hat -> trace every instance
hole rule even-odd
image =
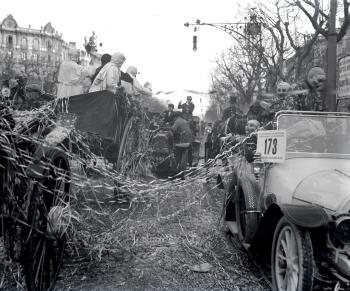
[[[104,65],[111,61],[111,55],[109,54],[103,54],[101,57],[101,64]]]

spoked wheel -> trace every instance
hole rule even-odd
[[[69,170],[68,166],[63,158],[56,157],[50,167],[48,175],[43,181],[37,181],[34,185],[28,212],[28,223],[30,227],[28,234],[24,262],[25,277],[28,290],[52,290],[54,286],[62,264],[65,245],[67,237],[66,232],[70,223],[69,196],[69,190],[70,186],[69,179]]]
[[[25,200],[26,182],[17,178],[17,169],[14,169],[11,165],[7,164],[4,170],[0,171],[0,189],[2,197],[0,197],[0,236],[3,236],[5,251],[12,260],[19,262],[23,253],[23,225],[16,221],[25,221],[24,217],[25,217],[22,207]]]
[[[257,211],[257,204],[255,195],[251,185],[248,181],[242,181],[236,192],[235,207],[235,212],[237,225],[238,235],[241,242],[245,244],[251,244],[257,229],[259,218],[259,214]]]
[[[311,291],[313,284],[313,254],[311,238],[308,231],[293,224],[283,217],[279,222],[276,228],[273,240],[272,255],[271,254],[272,279],[274,290],[279,291]]]

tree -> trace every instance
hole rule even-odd
[[[251,103],[253,96],[256,91],[261,91],[261,88],[264,76],[264,71],[262,59],[263,55],[260,51],[256,50],[249,41],[242,39],[240,43],[229,49],[224,53],[221,56],[216,62],[216,71],[213,77],[215,81],[215,86],[218,87],[224,88],[224,92],[234,92],[238,97],[239,101],[242,105]]]
[[[250,20],[246,25],[246,30],[251,25],[255,23],[259,33],[254,38],[249,34],[242,35],[238,38],[235,33],[231,34],[237,40],[237,44],[218,60],[216,73],[220,76],[215,78],[215,82],[219,85],[230,84],[230,90],[236,91],[241,97],[243,103],[247,103],[251,102],[254,91],[259,95],[264,91],[274,91],[277,82],[282,80],[292,82],[300,81],[303,77],[305,62],[319,36],[320,32],[316,31],[307,35],[300,32],[303,21],[303,16],[299,9],[295,9],[284,0],[276,0],[273,4],[268,6],[263,3],[258,3],[253,11],[248,9],[248,12],[251,13]],[[326,20],[321,20],[321,25]]]
[[[336,17],[338,9],[338,5],[337,0],[331,0],[328,8],[323,2],[318,0],[306,0],[302,1],[298,0],[293,1],[288,1],[289,5],[299,8],[309,20],[315,30],[327,39],[327,74],[328,78],[327,83],[327,88],[326,103],[329,111],[336,111],[336,76],[337,54],[337,44],[345,35],[350,24],[349,9],[349,3],[347,0],[343,0],[339,10],[340,12],[342,9],[342,14],[343,18],[342,23],[337,32],[336,27]]]

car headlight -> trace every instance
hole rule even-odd
[[[331,223],[330,230],[330,237],[335,244],[336,245],[340,243],[343,244],[350,244],[350,216],[346,215],[344,216],[339,216],[336,220]]]

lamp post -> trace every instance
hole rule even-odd
[[[336,69],[337,59],[336,61],[337,51],[337,41],[336,24],[336,20],[337,0],[330,0],[330,7],[329,20],[328,24],[329,28],[327,38],[327,80],[327,89],[326,104],[329,111],[336,111]]]
[[[261,51],[262,47],[261,28],[261,23],[258,22],[255,14],[251,14],[249,22],[221,22],[215,23],[201,22],[198,18],[195,23],[190,23],[186,22],[184,25],[185,27],[194,26],[193,45],[193,49],[194,51],[198,50],[197,45],[198,38],[196,34],[198,30],[199,26],[210,26],[220,30],[228,34],[232,37],[237,41],[240,41],[240,37],[246,40],[252,45],[260,51]],[[254,38],[259,37],[258,45],[252,38],[256,39]]]

